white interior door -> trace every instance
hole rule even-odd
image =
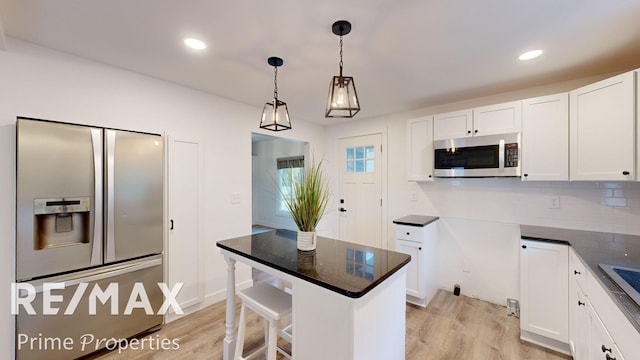
[[[167,250],[168,276],[170,289],[177,283],[184,284],[176,299],[183,309],[203,301],[204,291],[202,285],[201,274],[200,225],[200,194],[201,168],[200,164],[201,144],[196,141],[189,140],[171,139],[168,148],[169,155],[168,168],[168,183],[169,233]]]
[[[345,138],[339,140],[340,152],[340,194],[338,207],[339,211],[339,236],[341,240],[382,248],[382,134],[377,134]]]

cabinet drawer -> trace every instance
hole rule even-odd
[[[570,281],[576,281],[584,293],[588,295],[587,282],[586,280],[587,276],[587,269],[583,262],[581,261],[579,257],[572,248],[570,248],[569,255],[569,277]]]
[[[423,243],[424,239],[424,228],[420,227],[401,225],[396,225],[396,238],[410,241]]]
[[[588,273],[587,280],[589,291],[588,296],[590,303],[624,357],[628,359],[640,359],[640,347],[637,346],[640,342],[640,334],[625,316],[620,308],[616,305],[607,292],[596,278],[596,276],[601,277],[606,277],[599,270],[597,274]]]

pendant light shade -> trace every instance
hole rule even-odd
[[[283,59],[276,57],[270,57],[268,60],[268,64],[274,67],[274,95],[272,100],[265,103],[260,124],[260,128],[261,128],[273,131],[279,131],[291,129],[291,124],[286,103],[278,99],[277,80],[277,68],[283,65]]]
[[[340,52],[339,75],[332,78],[329,91],[325,116],[329,118],[352,118],[356,113],[360,111],[360,106],[353,77],[349,76],[343,76],[343,53],[342,49],[343,43],[342,36],[349,34],[351,30],[351,24],[347,21],[341,20],[335,22],[332,27],[333,34],[340,36]]]

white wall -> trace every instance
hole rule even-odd
[[[440,287],[451,290],[456,282],[462,286],[462,293],[500,304],[506,304],[506,297],[518,298],[518,266],[519,250],[518,246],[519,234],[513,224],[526,224],[598,231],[609,231],[640,235],[640,183],[568,182],[524,182],[514,179],[438,179],[431,183],[408,182],[406,170],[406,121],[411,118],[567,91],[613,75],[605,74],[598,76],[447,104],[422,109],[418,111],[396,114],[331,126],[327,131],[327,142],[332,162],[338,163],[337,142],[340,137],[372,133],[372,129],[385,129],[387,133],[386,153],[388,165],[387,183],[388,187],[386,216],[388,225],[387,242],[392,250],[395,246],[393,220],[408,214],[417,214],[439,216],[445,220],[441,227],[438,272]],[[560,196],[560,209],[548,209],[551,196]],[[410,200],[415,193],[417,201]],[[617,203],[625,206],[610,206]],[[337,167],[333,176],[337,178]]]
[[[263,132],[257,126],[262,106],[248,106],[176,85],[53,51],[7,37],[7,51],[0,51],[0,237],[0,280],[5,294],[0,299],[0,333],[1,358],[6,358],[13,351],[14,325],[10,312],[9,284],[15,280],[15,122],[17,116],[23,116],[74,123],[166,134],[201,139],[205,149],[204,155],[205,173],[202,180],[204,184],[204,233],[201,240],[205,243],[205,283],[206,304],[224,299],[226,280],[226,265],[215,244],[218,240],[250,233],[251,225],[251,132]],[[293,118],[293,129],[281,135],[310,142],[316,153],[324,152],[324,131],[321,127]],[[250,270],[237,265],[237,282],[242,283],[250,280]],[[241,194],[241,204],[231,204],[230,196],[234,191]]]

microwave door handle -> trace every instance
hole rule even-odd
[[[505,160],[504,162],[505,156],[505,141],[504,139],[500,139],[499,144],[499,153],[498,155],[499,159],[498,163],[499,167],[499,171],[500,173],[504,172],[505,166]]]
[[[102,129],[91,129],[94,170],[94,212],[94,232],[92,241],[90,265],[97,265],[102,263],[103,224],[103,178],[102,137]]]

